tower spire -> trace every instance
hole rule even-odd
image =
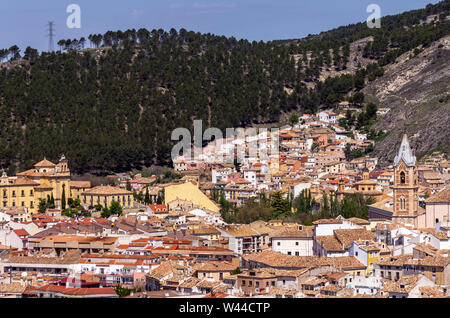
[[[416,158],[413,153],[411,149],[407,134],[404,134],[403,137],[398,153],[394,160],[394,164],[396,167],[402,158],[406,165],[410,166],[414,166],[416,161]]]

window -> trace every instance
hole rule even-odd
[[[21,196],[24,197],[25,195],[25,191],[23,190],[21,190]]]
[[[399,200],[400,202],[400,210],[405,210],[406,208],[406,198],[402,196]]]
[[[281,242],[277,242],[277,246],[280,246],[281,244]]]
[[[299,244],[299,242],[296,242],[296,246],[300,245]]]
[[[400,174],[400,182],[401,184],[405,184],[405,180],[406,178],[405,173],[403,170]]]

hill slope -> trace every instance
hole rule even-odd
[[[374,97],[377,102],[390,107],[391,111],[376,123],[377,128],[390,132],[375,148],[374,154],[380,158],[380,164],[384,166],[391,163],[399,146],[402,134],[406,132],[410,137],[411,144],[416,150],[416,154],[421,157],[431,150],[442,149],[448,152],[450,137],[450,37],[448,36],[434,43],[416,56],[411,52],[406,53],[399,58],[397,63],[390,65],[386,67],[384,76],[369,84],[364,90],[370,97]]]
[[[383,18],[382,29],[368,29],[365,23],[350,25],[299,40],[260,43],[180,30],[128,30],[88,36],[91,48],[85,49],[86,39],[58,41],[61,51],[39,54],[29,47],[22,58],[15,46],[6,51],[11,61],[0,64],[0,166],[12,173],[19,169],[28,169],[45,155],[55,161],[63,152],[70,161],[72,170],[79,173],[98,171],[124,171],[154,164],[166,164],[170,163],[171,133],[177,127],[192,128],[194,119],[203,119],[205,129],[210,126],[222,129],[264,123],[278,123],[281,114],[292,112],[311,112],[349,98],[368,85],[366,91],[382,102],[391,103],[383,90],[378,91],[376,83],[382,88],[398,71],[389,69],[401,63],[402,55],[418,47],[428,49],[436,41],[450,35],[450,0],[421,9]],[[411,82],[428,72],[439,73],[437,68],[425,66],[406,82]],[[426,95],[417,106],[419,116],[423,105],[445,91],[444,87],[430,97]],[[408,84],[403,83],[399,98],[417,98],[408,93]],[[394,111],[379,127],[391,128],[395,117]],[[448,65],[448,56],[446,48],[439,60]],[[396,140],[393,133],[382,142],[387,145]],[[392,100],[400,116],[404,105]],[[433,75],[428,80],[438,79],[445,86],[445,77]],[[438,135],[428,130],[436,139],[429,146],[440,144]],[[5,50],[0,50],[0,61],[5,58]],[[424,80],[423,86],[435,87]],[[378,146],[378,153],[384,152],[382,146]],[[422,150],[428,150],[425,142]]]

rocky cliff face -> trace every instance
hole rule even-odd
[[[419,158],[423,156],[430,151],[437,149],[443,149],[448,152],[450,147],[450,100],[449,96],[450,92],[450,37],[447,36],[425,48],[417,56],[412,52],[406,53],[397,59],[397,63],[389,65],[385,68],[385,75],[369,84],[364,90],[369,100],[373,100],[379,103],[379,107],[388,107],[392,110],[378,121],[376,128],[388,132],[387,136],[375,146],[374,155],[380,157],[380,165],[384,167],[391,163],[400,144],[403,133],[407,133],[410,139],[412,147]]]

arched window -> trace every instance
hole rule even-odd
[[[405,178],[406,180],[405,173],[403,170],[400,174],[400,182],[401,184],[405,184]]]
[[[406,208],[406,200],[403,196],[399,199],[400,205],[400,210],[405,210]]]

